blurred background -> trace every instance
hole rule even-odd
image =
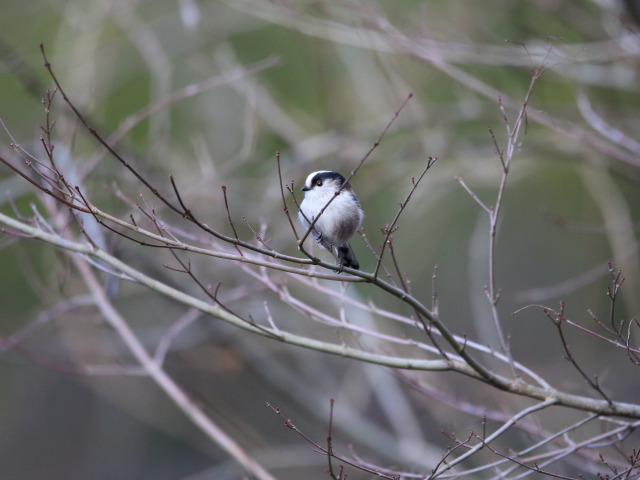
[[[625,279],[615,310],[615,322],[639,317],[640,131],[638,1],[507,1],[299,2],[282,0],[170,1],[35,0],[4,3],[0,20],[0,117],[10,134],[0,131],[0,155],[13,159],[12,141],[44,160],[41,142],[45,89],[54,87],[39,50],[41,42],[66,93],[97,130],[171,198],[170,174],[200,220],[230,235],[221,188],[224,184],[240,238],[254,239],[243,217],[279,251],[296,256],[296,244],[282,209],[275,152],[280,150],[282,178],[301,200],[299,188],[310,171],[335,169],[347,176],[371,147],[410,92],[414,95],[352,182],[364,209],[367,240],[377,249],[384,238],[381,228],[389,223],[430,156],[439,158],[414,194],[394,236],[396,259],[416,295],[429,305],[435,264],[441,317],[454,332],[496,349],[499,345],[484,288],[488,281],[489,217],[454,178],[461,177],[486,205],[494,206],[502,171],[490,127],[500,148],[507,147],[506,121],[514,122],[535,70],[545,60],[546,71],[534,87],[527,118],[508,176],[496,247],[496,285],[500,290],[499,311],[515,357],[559,388],[581,395],[595,395],[564,357],[555,328],[537,307],[514,313],[527,305],[565,306],[566,317],[596,330],[592,315],[609,322],[609,258]],[[46,479],[244,479],[241,469],[189,422],[148,378],[134,375],[83,376],[77,368],[87,364],[130,365],[125,347],[101,319],[65,253],[0,232],[0,337],[22,334],[20,347],[0,351],[0,473],[3,478]],[[194,322],[173,342],[165,367],[198,405],[279,479],[326,478],[326,457],[315,453],[264,405],[271,401],[318,443],[326,441],[329,399],[336,399],[334,433],[338,448],[348,453],[348,444],[367,460],[402,470],[430,471],[452,441],[439,430],[464,436],[482,426],[481,406],[495,406],[497,394],[455,374],[424,373],[416,377],[444,398],[418,391],[386,369],[280,344],[197,314],[140,286],[119,282],[112,301],[151,350],[174,323],[192,314]],[[138,202],[156,209],[162,220],[186,228],[90,137],[57,94],[53,103],[55,153],[62,172],[88,192],[94,204],[127,220]],[[204,283],[221,284],[220,298],[238,313],[265,318],[264,301],[280,327],[309,336],[339,341],[341,334],[286,305],[235,263],[189,256]],[[584,369],[616,400],[635,402],[640,398],[640,376],[623,349],[617,351],[595,337],[569,328],[568,341]],[[188,277],[162,267],[171,257],[95,229],[105,248],[146,273],[197,296],[202,295]],[[32,217],[35,197],[30,185],[3,166],[0,170],[0,208],[6,213]],[[282,275],[277,279],[324,313],[339,315],[340,297],[319,293],[297,278]],[[363,284],[348,286],[347,295],[405,316],[410,309]],[[372,270],[376,263],[360,237],[352,242],[363,269]],[[462,414],[446,405],[451,398],[478,404],[478,412]],[[380,320],[354,312],[353,321],[371,326]],[[557,423],[567,413],[558,408],[544,420]],[[527,403],[509,396],[511,414]],[[582,468],[578,458],[559,471]],[[514,435],[505,444],[516,447],[522,439]],[[348,478],[370,478],[353,470]]]

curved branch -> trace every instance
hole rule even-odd
[[[532,385],[518,379],[512,380],[489,371],[488,378],[482,375],[465,361],[416,359],[373,353],[344,345],[330,343],[282,331],[272,332],[269,327],[258,328],[217,306],[196,298],[156,280],[133,268],[104,251],[90,244],[70,241],[55,234],[45,232],[0,212],[0,223],[33,238],[62,249],[93,257],[107,264],[144,285],[172,299],[220,319],[235,326],[259,335],[272,337],[276,334],[282,342],[326,353],[393,368],[428,371],[450,371],[457,372],[510,393],[543,401],[554,399],[558,405],[608,416],[617,416],[640,419],[640,405],[620,402],[609,402],[571,394],[552,388],[544,388]],[[372,277],[372,273],[366,275],[371,282],[391,293],[407,298],[403,291]],[[428,312],[417,300],[412,299],[416,306]],[[434,323],[440,321],[434,318]],[[457,343],[454,337],[452,342]]]

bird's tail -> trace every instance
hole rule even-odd
[[[349,243],[346,242],[337,248],[338,256],[338,261],[340,265],[351,268],[355,269],[359,269],[359,264],[351,247]]]

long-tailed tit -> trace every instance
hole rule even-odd
[[[364,215],[359,202],[351,187],[340,173],[329,171],[318,171],[312,173],[308,176],[302,189],[305,193],[305,198],[300,206],[299,219],[306,230],[317,217],[311,233],[318,243],[333,254],[341,266],[359,269],[359,265],[348,241],[360,227]]]

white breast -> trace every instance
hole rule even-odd
[[[322,214],[314,226],[314,230],[321,234],[324,242],[329,243],[334,246],[342,245],[350,239],[360,227],[362,220],[363,214],[354,196],[350,192],[342,191],[331,203]],[[322,209],[334,194],[331,191],[329,195],[306,195],[304,200],[301,205],[301,212],[311,221],[317,217]],[[301,213],[299,216],[302,224],[308,228],[309,224]]]

